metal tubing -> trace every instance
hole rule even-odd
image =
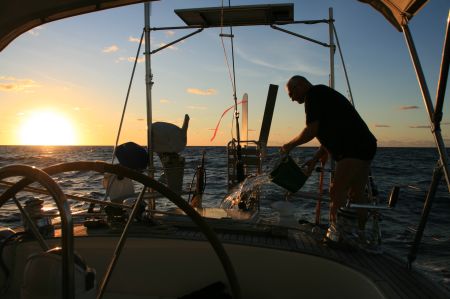
[[[418,248],[422,238],[423,234],[432,205],[435,194],[438,186],[442,177],[442,166],[439,161],[436,166],[433,173],[432,181],[430,185],[429,191],[428,191],[422,214],[418,228],[416,232],[415,238],[408,255],[408,267],[411,268],[411,264],[416,259]]]
[[[238,146],[238,163],[241,159],[240,154],[240,134],[239,117],[237,99],[237,91],[236,82],[235,67],[234,48],[234,44],[233,31],[231,25],[230,27],[230,31],[231,39],[230,37],[231,47],[232,61],[233,81],[233,90],[234,108],[236,124],[236,130]]]
[[[148,28],[152,31],[170,30],[185,29],[190,29],[201,28],[203,29],[205,27],[201,26],[196,26],[193,25],[189,26],[182,26],[164,27],[154,27]]]
[[[145,71],[146,93],[146,103],[147,140],[148,162],[148,166],[149,170],[148,174],[150,178],[154,178],[154,169],[152,135],[152,96],[153,78],[151,66],[151,52],[150,25],[150,21],[151,7],[149,2],[145,2],[145,9],[144,13],[145,21],[145,63],[146,67]],[[148,209],[154,209],[155,205],[155,200],[151,199],[148,203]]]
[[[432,134],[434,135],[435,139],[436,146],[438,150],[445,177],[447,183],[447,187],[450,193],[450,182],[448,164],[448,156],[442,136],[439,128],[435,128],[433,122],[434,110],[429,91],[427,86],[422,68],[420,62],[409,28],[407,24],[401,26],[402,27],[405,38],[411,57],[416,73],[417,77],[421,90],[424,103],[427,110],[432,130]]]
[[[153,169],[153,162],[152,139],[152,94],[153,78],[151,68],[151,59],[150,36],[150,3],[146,1],[144,5],[145,7],[145,26],[144,30],[145,34],[145,59],[146,71],[145,75],[146,89],[146,102],[147,110],[146,108],[147,116],[147,145],[149,157],[148,164],[149,169]],[[150,176],[153,177],[153,173],[154,172],[150,171]]]
[[[138,209],[142,201],[147,188],[144,186],[136,201],[121,236],[112,257],[110,264],[109,264],[104,277],[100,285],[100,288],[96,299],[101,299],[103,295],[112,273],[124,246],[128,235],[129,228],[134,220]]]
[[[320,225],[321,209],[321,200],[323,193],[323,186],[324,176],[324,172],[320,172],[319,177],[319,188],[318,197],[315,210],[315,225]],[[325,163],[321,163],[322,167],[323,167]]]
[[[329,86],[334,89],[335,85],[335,80],[334,75],[335,77],[334,70],[334,60],[335,48],[333,30],[333,10],[330,6],[329,11],[329,38],[330,58],[330,79]]]
[[[329,20],[327,19],[322,19],[320,20],[304,20],[298,21],[284,22],[282,21],[276,22],[273,24],[280,25],[297,24],[307,24],[307,25],[323,23],[329,23]]]
[[[330,70],[329,87],[333,89],[335,88],[335,81],[334,62],[335,46],[334,42],[333,31],[333,9],[331,6],[329,9],[329,33],[330,63]],[[335,163],[334,159],[330,159],[330,165],[332,172],[331,172],[329,184],[331,186],[334,180],[334,178]]]
[[[329,47],[331,46],[327,44],[313,39],[299,34],[293,32],[279,27],[274,25],[270,25],[270,27],[276,30],[278,30],[294,36],[304,39],[317,44],[321,45],[325,47]]]
[[[442,119],[442,114],[444,99],[446,88],[449,69],[450,59],[450,10],[449,15],[447,21],[446,31],[442,53],[441,67],[436,95],[435,109],[433,121],[435,127],[439,127]]]
[[[234,43],[233,26],[230,26],[230,35],[229,33],[231,48],[232,72],[233,77],[232,78],[233,93],[234,105],[234,113],[236,128],[237,145],[236,150],[237,159],[236,162],[236,176],[238,182],[242,182],[245,178],[244,168],[244,164],[242,161],[242,153],[241,142],[240,131],[239,116],[237,98],[236,76],[235,67],[234,47]],[[229,0],[228,2],[229,8],[230,6],[231,0]],[[223,19],[223,14],[222,17]]]
[[[172,42],[154,50],[150,52],[150,54],[154,54],[166,48],[183,40],[201,32],[202,30],[203,32],[203,28],[201,28],[197,30],[196,31],[191,33],[176,40]]]
[[[273,22],[275,23],[269,25],[279,25],[300,24],[305,24],[309,25],[323,23],[329,23],[329,20],[325,19],[320,19],[322,20],[309,20],[289,21],[287,22],[283,21]],[[213,28],[211,27],[207,27],[200,25],[187,25],[185,26],[180,26],[160,27],[151,27],[150,30],[152,31],[173,30],[184,29],[209,28]]]

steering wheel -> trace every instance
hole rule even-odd
[[[217,235],[202,217],[185,201],[181,197],[165,186],[157,181],[143,174],[120,165],[115,165],[98,161],[93,162],[89,161],[80,161],[78,162],[71,162],[54,165],[43,169],[45,173],[51,176],[59,173],[73,171],[92,171],[100,173],[110,173],[129,178],[144,185],[155,190],[164,196],[176,205],[192,219],[194,223],[198,226],[212,246],[221,263],[229,282],[233,298],[239,299],[241,296],[240,286],[237,279],[236,273],[230,259]],[[34,181],[29,178],[25,178],[8,189],[4,194],[0,196],[0,207],[8,199]],[[72,225],[69,233],[72,235]]]
[[[0,168],[0,180],[12,177],[24,177],[23,179],[5,191],[0,197],[0,208],[10,198],[14,197],[16,193],[24,188],[18,185],[27,185],[34,182],[38,182],[45,188],[55,201],[60,214],[62,230],[61,242],[62,252],[62,280],[63,298],[75,298],[74,267],[73,224],[69,204],[63,192],[59,186],[46,172],[30,166],[24,165],[13,165]],[[33,233],[45,252],[49,248],[37,229],[33,229]],[[15,201],[22,213],[22,209],[19,202]]]

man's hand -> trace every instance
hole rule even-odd
[[[314,158],[312,158],[303,164],[305,167],[306,165],[306,175],[309,176],[311,175],[314,169],[316,164],[317,164],[318,160]]]
[[[293,148],[291,144],[289,143],[284,144],[281,148],[280,151],[280,152],[284,154],[288,154],[292,149]]]

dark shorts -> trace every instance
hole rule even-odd
[[[357,159],[367,161],[371,161],[374,157],[377,149],[377,145],[376,141],[374,142],[363,144],[359,144],[359,145],[347,148],[341,153],[334,155],[333,154],[333,158],[336,162],[337,161],[348,158],[353,159]]]

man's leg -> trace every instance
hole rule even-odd
[[[330,188],[330,225],[335,225],[336,223],[337,212],[339,208],[345,205],[347,198],[348,192],[352,182],[353,176],[351,164],[351,159],[343,159],[336,163],[334,179]]]
[[[370,165],[371,161],[355,160],[354,171],[354,179],[350,187],[349,194],[351,201],[355,203],[364,204],[368,202],[368,196],[366,193],[366,186],[368,182],[368,178],[370,169]],[[367,209],[357,209],[358,221],[358,225],[360,230],[364,230],[367,219]]]
[[[348,195],[350,195],[355,202],[362,203],[366,202],[364,192],[369,173],[370,161],[365,161],[357,159],[352,159],[343,159],[336,163],[335,175],[334,180],[330,189],[330,198],[331,202],[330,209],[330,224],[336,224],[336,217],[338,209],[345,205]],[[361,216],[366,212],[360,212]],[[361,224],[365,224],[364,219]]]

